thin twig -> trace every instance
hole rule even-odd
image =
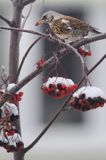
[[[51,39],[56,42],[57,42],[62,45],[67,46],[65,47],[69,48],[70,52],[72,52],[77,55],[80,59],[82,64],[83,64],[83,60],[82,57],[75,48],[71,45],[67,44],[59,39],[55,38],[56,37],[51,37],[50,35],[39,32],[37,32],[30,30],[23,29],[17,28],[16,28],[2,27],[0,27],[0,29],[8,30],[12,30],[20,32],[24,32],[36,35],[41,36],[43,38],[45,38],[49,40],[50,39]]]
[[[65,43],[65,42],[62,41],[56,38],[50,36],[50,35],[39,32],[37,32],[29,30],[24,29],[23,31],[23,29],[15,28],[1,27],[0,28],[0,29],[13,30],[21,32],[24,32],[33,34],[41,36],[44,38],[49,39],[51,39],[61,44],[62,45],[63,45],[69,48],[71,52],[73,52],[79,57],[81,61],[82,67],[83,69],[83,62],[84,64],[82,56],[79,54],[75,48],[79,47],[80,46],[78,42],[77,43],[75,41],[75,45],[73,42],[73,46]],[[85,41],[86,40],[85,39],[81,40],[81,44],[83,45],[85,44],[82,44],[82,41],[83,41],[87,43],[90,43],[88,42],[87,42],[88,40],[88,39]],[[90,41],[91,41],[92,38],[92,42],[93,41],[93,37],[89,37],[91,38]],[[106,39],[106,35],[105,33],[105,37]],[[97,36],[96,38],[98,38]],[[78,46],[77,44],[78,43]]]
[[[52,57],[47,60],[42,66],[39,70],[36,70],[31,73],[22,80],[14,87],[12,88],[10,92],[13,93],[17,92],[19,90],[28,83],[35,77],[40,74],[43,70],[49,66],[53,65],[55,63],[55,59],[53,55]],[[7,94],[4,98],[4,101],[0,103],[0,105],[1,107],[8,98],[8,95]],[[60,59],[60,56],[67,55],[62,53],[64,53],[64,51],[60,53],[62,54],[58,55]],[[105,35],[106,37],[106,34]]]
[[[27,14],[24,18],[24,20],[22,24],[21,28],[24,29],[24,27],[30,15],[32,9],[32,5],[31,3],[29,10]]]
[[[32,4],[31,4],[28,12],[26,16],[25,17],[23,16],[24,19],[22,25],[21,24],[21,29],[24,29],[24,27],[30,15],[32,8]],[[20,39],[21,41],[22,33],[24,32],[21,32],[20,35]]]
[[[16,86],[12,88],[9,92],[11,94],[13,94],[17,92],[18,91],[28,83],[34,78],[38,75],[45,69],[48,67],[53,66],[51,65],[55,64],[56,58],[55,60],[54,56],[51,57],[47,60],[46,60],[44,64],[43,63],[40,69],[36,69],[28,75],[22,80],[18,83],[15,85]],[[8,100],[9,96],[10,95],[6,95],[5,94],[4,99],[1,103],[0,101],[0,107]],[[65,54],[63,53],[67,50],[66,49],[62,49],[60,52],[59,58],[61,58],[67,54]]]
[[[97,35],[94,35],[90,37],[84,38],[76,42],[75,42],[71,45],[67,44],[64,42],[54,37],[51,37],[50,35],[39,32],[38,32],[31,30],[16,28],[2,27],[0,27],[0,29],[9,30],[14,30],[20,32],[24,32],[40,36],[49,40],[51,40],[51,39],[56,42],[60,43],[60,44],[65,46],[70,49],[70,51],[74,53],[78,56],[79,56],[80,59],[83,65],[83,60],[82,58],[75,48],[79,48],[79,47],[88,43],[89,43],[100,40],[105,39],[106,39],[106,33],[102,33]]]
[[[73,47],[78,48],[83,45],[93,42],[101,40],[106,39],[106,33],[102,33],[94,35],[93,35],[89,37],[81,39],[78,41],[74,43],[73,42]]]
[[[41,69],[37,70],[36,70],[31,73],[21,81],[13,88],[12,88],[10,92],[14,93],[16,92],[24,86],[35,77],[39,74],[47,67],[50,65],[54,64],[55,62],[54,56],[53,56],[49,59],[43,64]],[[47,38],[51,38],[49,35],[43,34],[39,32],[36,32],[28,30],[23,30],[16,28],[0,27],[0,29],[14,30],[17,31],[25,32],[33,34],[36,34],[41,36],[45,38],[45,37]],[[87,43],[91,42],[91,38],[92,40],[92,42],[98,40],[106,38],[106,33],[102,34],[100,34],[90,38],[83,39],[83,44],[80,45],[83,45]],[[5,96],[4,101],[0,103],[0,105],[1,107],[6,100],[7,100],[8,96]],[[76,47],[78,46],[79,48],[79,43],[77,46],[78,41],[75,45]],[[63,54],[58,55],[60,56],[62,55],[63,57]],[[74,49],[70,47],[72,50]],[[60,43],[64,44],[63,42]]]
[[[82,39],[73,43],[72,46],[76,48],[80,48],[79,47],[88,43],[94,42],[100,40],[106,39],[106,33],[102,33],[95,35],[85,38]],[[26,32],[27,33],[36,35],[41,36],[49,40],[50,39],[55,40],[53,41],[57,41],[59,40],[55,38],[50,36],[50,35],[39,32],[38,32],[31,30],[17,28],[11,27],[0,27],[0,29],[5,30],[11,30],[12,31],[13,30],[19,32]],[[66,43],[65,45],[67,45]],[[61,42],[62,44],[62,41]]]
[[[5,22],[11,27],[13,26],[13,23],[6,18],[1,15],[0,14],[0,19],[1,19]]]
[[[20,74],[21,70],[26,58],[27,58],[28,54],[32,48],[41,38],[40,36],[39,38],[38,38],[30,45],[25,54],[23,57],[17,72],[15,80],[16,82]]]
[[[54,122],[63,110],[65,108],[69,101],[72,95],[77,89],[74,91],[74,92],[69,95],[69,96],[60,107],[59,109],[48,124],[38,136],[39,137],[35,138],[35,140],[28,146],[24,149],[24,153],[28,152],[32,147],[35,147],[33,146],[37,144],[37,143],[46,132]],[[88,76],[102,61],[106,58],[106,54],[91,68],[87,73]],[[83,77],[80,81],[78,85],[78,89],[84,80],[86,78],[84,77]]]

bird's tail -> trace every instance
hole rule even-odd
[[[91,26],[90,25],[90,30],[91,32],[96,34],[100,34],[101,32],[98,31],[98,29]]]

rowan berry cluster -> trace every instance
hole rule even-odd
[[[75,84],[74,83],[71,79],[69,79],[61,77],[51,77],[53,78],[48,78],[48,80],[43,84],[42,89],[44,92],[48,94],[54,98],[60,99],[61,98],[65,98],[63,97],[67,96],[77,88],[77,85]]]
[[[77,110],[86,111],[93,109],[95,109],[99,107],[103,107],[106,102],[105,96],[102,90],[101,89],[94,86],[87,86],[83,87],[79,89],[74,93],[69,102],[69,105],[72,107]]]
[[[14,121],[16,121],[19,117],[18,104],[19,100],[20,102],[23,95],[23,92],[19,92],[19,93],[12,94],[12,96],[10,93],[10,99],[9,97],[8,101],[3,104],[0,109],[0,146],[6,149],[8,153],[9,152],[13,152],[18,150],[22,148],[23,148],[24,143],[23,145],[23,143],[20,135],[17,131],[14,125],[13,126]],[[7,88],[5,89],[7,90],[3,89],[0,92],[0,101],[2,102],[3,99],[5,94],[7,93],[8,95],[9,90],[14,86],[16,85],[14,84],[9,84]]]

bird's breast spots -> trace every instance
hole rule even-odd
[[[51,29],[53,30],[55,34],[65,34],[69,33],[69,29],[65,26],[65,23],[61,23],[61,21],[58,21],[56,20],[50,24]]]

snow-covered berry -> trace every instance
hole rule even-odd
[[[48,78],[48,79],[44,84],[43,82],[42,90],[46,93],[50,95],[54,98],[60,99],[61,98],[65,98],[63,97],[67,96],[77,88],[77,85],[75,84],[74,83],[71,79],[69,79],[62,77],[50,77],[52,78]]]
[[[8,118],[6,117],[10,118],[7,120],[12,121],[18,118],[19,117],[18,110],[17,106],[16,105],[12,103],[7,102],[5,103],[4,104],[1,108],[1,118],[6,118],[4,117]]]
[[[83,87],[82,87],[75,92],[71,98],[69,102],[69,106],[70,105],[74,108],[78,110],[86,111],[89,110],[94,109],[99,107],[103,107],[106,102],[105,95],[103,91],[99,88],[94,86],[85,86]]]
[[[15,93],[10,96],[9,101],[11,103],[15,103],[17,106],[18,102],[20,102],[22,99],[22,97],[24,93],[21,91],[16,93]],[[7,92],[8,92],[14,87],[15,87],[16,84],[12,83],[10,83],[7,87]]]

